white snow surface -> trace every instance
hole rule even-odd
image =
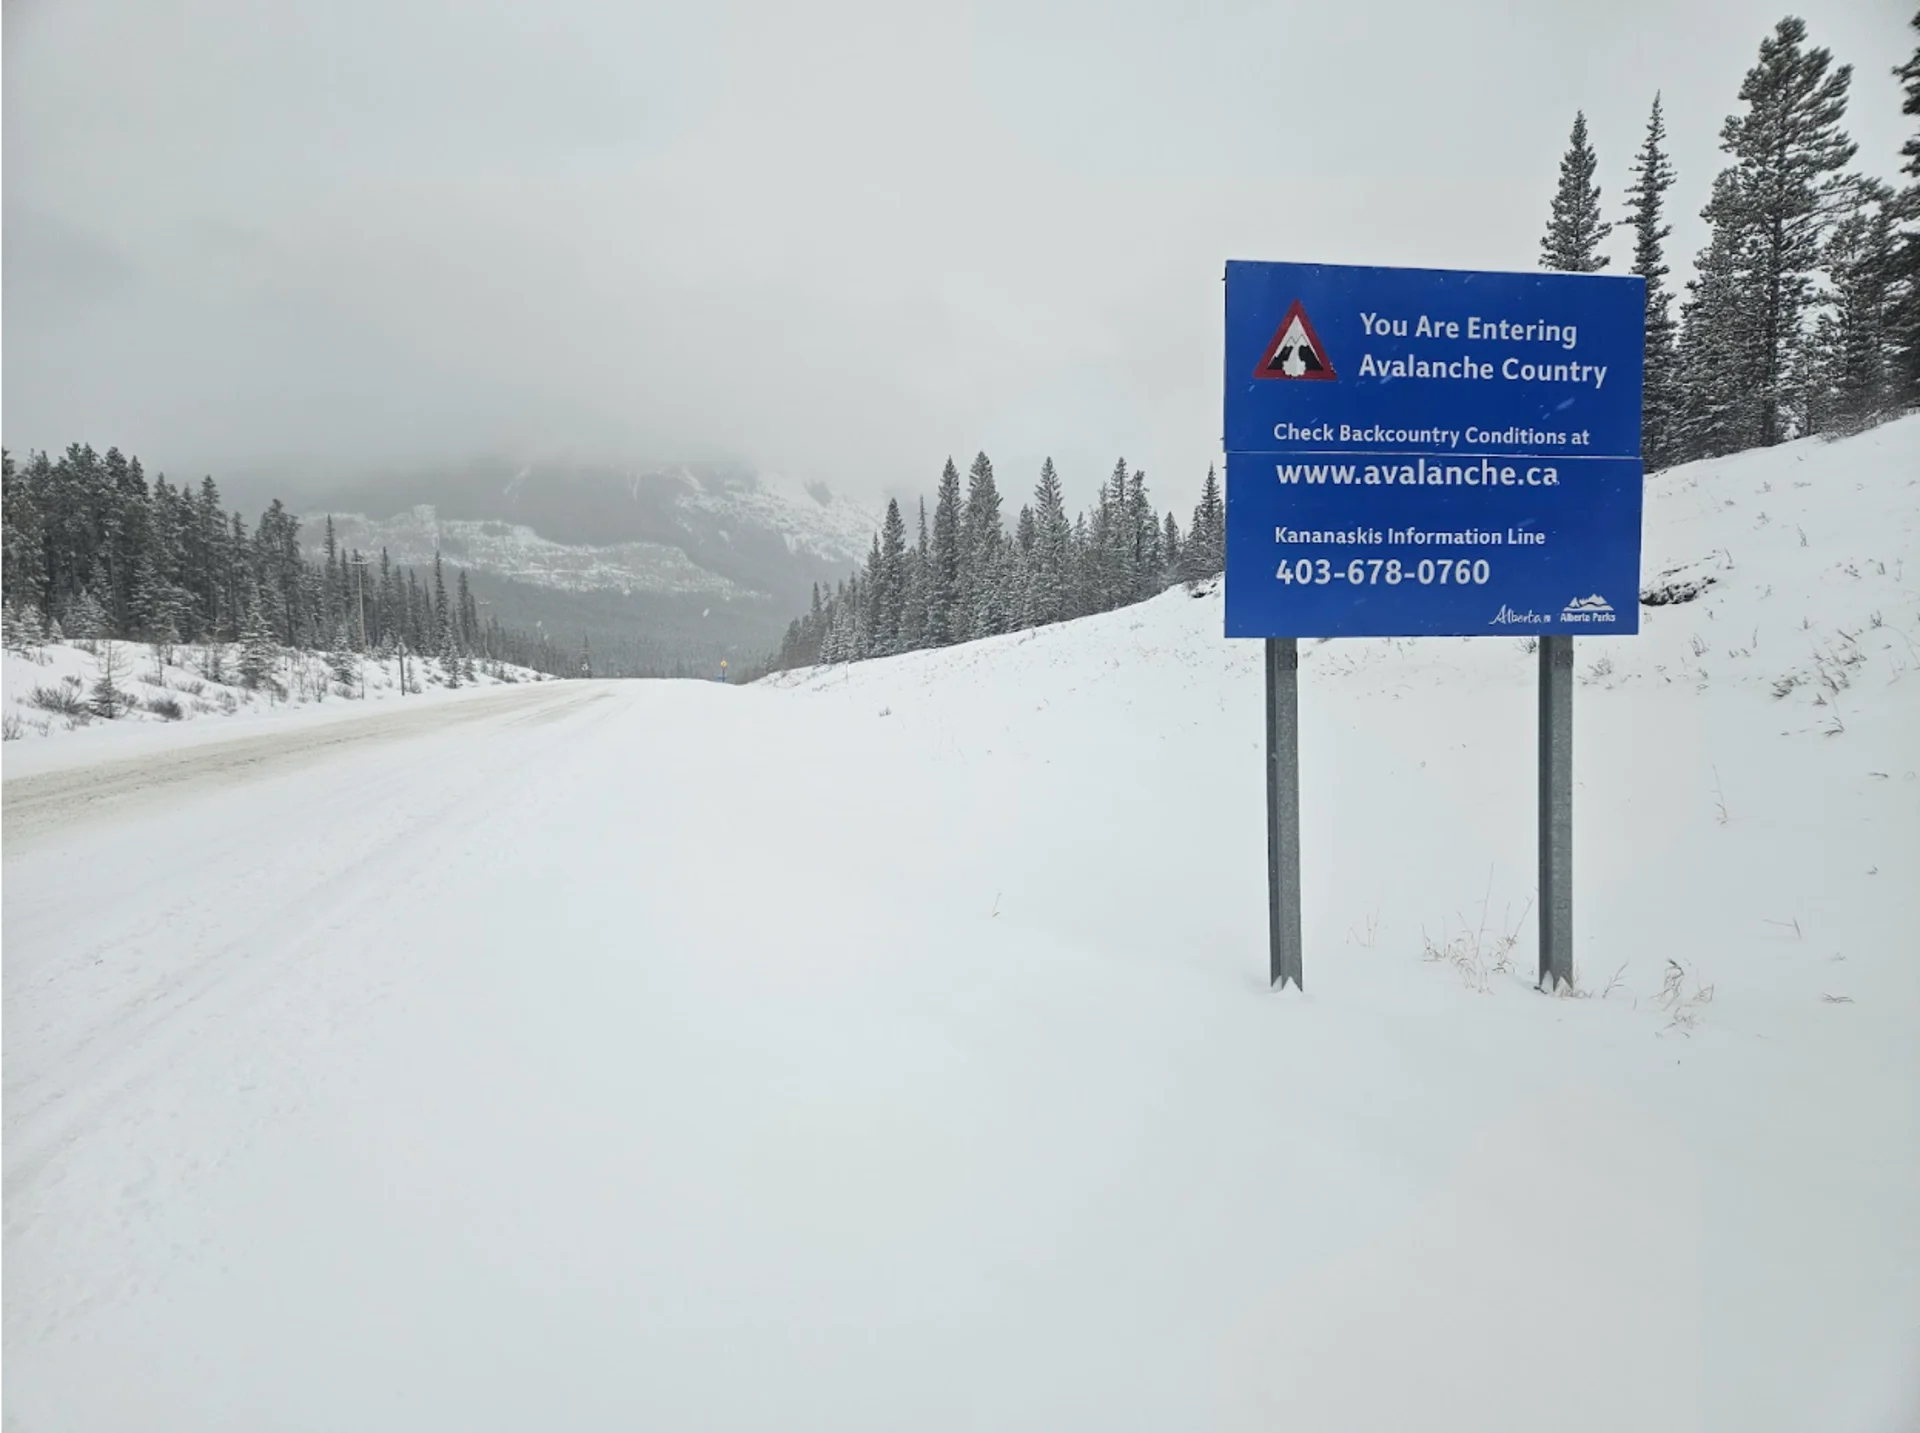
[[[1835,444],[1799,443],[1650,479],[1646,568],[1717,576],[1696,601],[1648,610],[1642,636],[1578,641],[1575,839],[1578,996],[1534,991],[1534,660],[1513,640],[1302,644],[1305,995],[1267,990],[1260,646],[1223,640],[1215,590],[967,646],[760,683],[563,683],[471,698],[460,720],[396,730],[349,721],[324,751],[265,736],[244,764],[222,743],[163,759],[119,760],[5,781],[5,1373],[9,1431],[319,1429],[1902,1430],[1920,1418],[1920,418]]]

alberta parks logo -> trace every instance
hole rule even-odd
[[[1567,623],[1592,624],[1606,624],[1615,622],[1617,618],[1614,608],[1603,596],[1595,595],[1573,598],[1560,613],[1560,621]]]

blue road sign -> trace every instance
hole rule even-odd
[[[1226,269],[1226,634],[1231,637],[1637,633],[1642,496],[1640,441],[1645,286],[1639,278],[1549,273],[1498,273],[1235,261]]]

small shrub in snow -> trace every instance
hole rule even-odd
[[[1699,1021],[1702,1007],[1712,1002],[1714,986],[1701,984],[1696,974],[1687,970],[1680,962],[1669,958],[1660,993],[1655,998],[1655,1004],[1670,1015],[1669,1028],[1679,1028],[1685,1034]],[[1690,977],[1694,988],[1690,994],[1685,987]]]
[[[1470,925],[1464,914],[1457,915],[1461,928],[1457,934],[1438,943],[1423,931],[1423,955],[1426,960],[1450,964],[1470,988],[1480,993],[1488,993],[1492,976],[1510,974],[1514,968],[1512,954],[1517,945],[1532,902],[1529,898],[1516,919],[1507,908],[1498,930],[1489,925],[1492,877],[1491,872],[1478,923]]]
[[[31,705],[63,717],[86,717],[91,715],[86,702],[80,694],[77,679],[71,682],[64,680],[56,686],[36,686],[28,698]]]
[[[178,721],[184,718],[185,712],[178,700],[170,695],[149,697],[144,705],[148,711],[169,721]]]
[[[124,671],[120,650],[115,643],[108,641],[101,645],[99,674],[96,679],[91,694],[91,706],[94,715],[109,720],[116,719],[122,711],[133,705],[133,697],[119,686],[119,679]]]
[[[24,732],[24,723],[17,713],[6,713],[0,720],[0,740],[11,741],[20,739]]]

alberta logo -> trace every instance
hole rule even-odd
[[[1490,621],[1489,625],[1545,625],[1553,620],[1550,615],[1531,611],[1517,612],[1504,603],[1499,610]]]
[[[1572,599],[1560,614],[1560,621],[1572,623],[1611,623],[1617,620],[1616,614],[1610,603],[1598,594]]]

